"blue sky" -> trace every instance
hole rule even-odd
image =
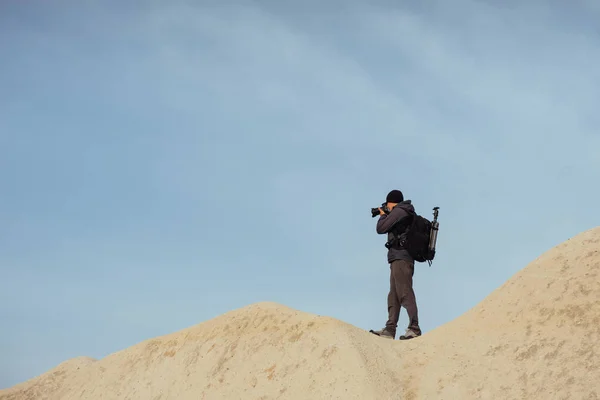
[[[377,235],[369,208],[379,206],[390,189],[401,189],[420,214],[430,217],[433,206],[440,206],[438,254],[432,267],[416,265],[415,288],[424,334],[469,310],[541,253],[576,234],[600,224],[597,212],[600,168],[599,102],[600,98],[600,8],[595,1],[551,2],[432,1],[415,3],[384,1],[232,2],[178,1],[167,2],[3,1],[0,7],[0,283],[0,387],[8,387],[44,372],[65,360],[82,355],[100,358],[141,341],[198,324],[223,313],[259,301],[273,301],[308,312],[335,317],[367,330],[384,326],[389,278],[384,236]],[[403,309],[399,330],[409,322]]]

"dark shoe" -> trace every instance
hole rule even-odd
[[[407,340],[415,338],[421,335],[420,333],[417,333],[411,329],[407,329],[405,335],[400,336],[399,339],[400,340]]]
[[[373,331],[375,330],[370,330],[369,332],[381,337],[393,340],[395,336],[395,334],[394,334],[386,329],[386,328],[381,329],[383,330]]]

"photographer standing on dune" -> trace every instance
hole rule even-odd
[[[388,319],[384,329],[377,331],[371,330],[370,332],[381,337],[393,339],[395,338],[401,307],[406,308],[409,319],[409,324],[405,334],[399,337],[400,340],[411,339],[421,335],[418,319],[418,312],[415,295],[413,290],[414,260],[410,253],[402,247],[406,237],[406,232],[410,225],[412,218],[416,215],[415,210],[410,200],[404,200],[403,193],[399,190],[393,190],[386,196],[386,202],[382,204],[382,208],[373,209],[373,214],[379,209],[379,218],[376,228],[377,234],[388,234],[388,240],[386,246],[388,250],[387,259],[390,266],[390,287],[387,301],[388,313]]]

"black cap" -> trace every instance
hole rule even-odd
[[[395,203],[400,203],[405,200],[404,199],[403,194],[400,190],[393,190],[388,193],[388,194],[386,198],[386,202]]]

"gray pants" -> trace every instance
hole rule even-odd
[[[408,328],[420,335],[421,331],[418,320],[418,311],[416,303],[416,298],[413,289],[414,261],[400,260],[394,260],[390,265],[390,290],[388,296],[388,320],[386,323],[386,328],[395,335],[398,323],[401,307],[405,308],[408,314],[409,320]]]

